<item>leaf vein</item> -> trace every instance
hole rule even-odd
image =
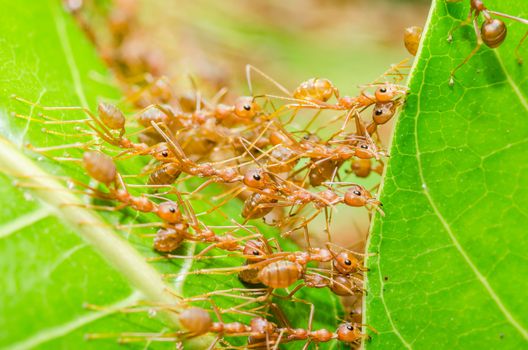
[[[456,249],[463,258],[482,285],[511,325],[512,324],[526,340],[528,337],[528,331],[522,327],[518,321],[513,316],[493,289],[485,276],[481,273],[462,246],[455,235],[449,224],[440,211],[428,190],[427,187],[422,186],[422,192],[446,232],[453,243]],[[414,119],[414,138],[416,149],[416,157],[419,176],[422,184],[426,184],[421,158],[420,147],[418,139],[418,121],[420,114],[421,95],[424,85],[422,80],[418,89],[417,94],[418,95],[416,113]],[[528,104],[524,106],[528,109]],[[520,99],[522,97],[518,95]]]
[[[0,226],[0,238],[4,238],[19,231],[20,230],[33,224],[51,215],[52,213],[51,209],[47,206],[43,206],[25,215],[20,216],[9,222],[5,223]]]
[[[126,298],[118,302],[111,305],[105,310],[90,313],[84,316],[72,320],[66,323],[53,327],[45,329],[20,342],[11,345],[6,348],[6,350],[23,350],[35,348],[37,346],[68,334],[75,330],[100,319],[112,313],[117,309],[129,306],[141,298],[141,292],[136,291]]]

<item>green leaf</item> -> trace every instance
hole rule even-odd
[[[450,29],[467,17],[470,2],[448,3],[444,0],[434,0],[420,50],[410,76],[410,94],[397,123],[381,198],[387,216],[376,218],[368,247],[368,296],[366,300],[366,322],[378,330],[367,344],[368,349],[524,349],[528,342],[528,305],[525,301],[528,284],[526,225],[528,221],[528,122],[528,66],[519,66],[512,52],[527,29],[525,25],[507,19],[508,37],[500,48],[493,50],[483,46],[474,57],[456,73],[454,86],[449,85],[450,71],[466,57],[476,44],[475,34],[470,25],[454,31],[452,44],[446,40]],[[491,10],[528,18],[528,3],[514,0],[504,1],[484,1]],[[528,53],[526,45],[520,52],[526,60]]]
[[[43,349],[74,348],[120,348],[113,339],[89,343],[83,340],[85,333],[156,332],[170,329],[176,322],[174,316],[153,318],[141,313],[127,314],[115,312],[117,308],[132,305],[140,299],[173,304],[179,300],[166,290],[167,285],[183,296],[191,296],[215,290],[244,287],[235,276],[186,276],[185,272],[210,267],[242,265],[242,259],[192,261],[188,259],[147,263],[145,257],[157,256],[151,249],[152,239],[114,230],[114,224],[142,223],[152,221],[153,217],[129,211],[121,213],[95,213],[84,206],[91,199],[74,195],[59,176],[65,176],[88,183],[89,179],[77,163],[56,162],[26,149],[25,144],[44,147],[87,140],[72,124],[62,124],[56,127],[46,127],[64,135],[46,133],[38,122],[14,117],[13,112],[38,119],[41,110],[14,100],[10,96],[15,95],[45,106],[81,106],[94,110],[98,100],[117,101],[120,96],[94,50],[57,0],[37,1],[30,5],[14,2],[4,2],[0,20],[2,35],[0,76],[0,202],[0,270],[3,280],[3,290],[0,294],[0,347],[17,350],[34,348]],[[341,308],[337,299],[327,290],[302,290],[297,297],[309,300],[322,310],[317,312],[314,328],[335,328]],[[309,305],[286,305],[286,313],[293,326],[306,327]],[[136,174],[147,161],[135,159],[119,165],[126,174]],[[86,117],[80,112],[45,112],[51,116],[66,120]],[[241,202],[235,201],[225,209],[230,218],[240,218]],[[209,225],[226,225],[226,220],[216,212],[203,220]],[[203,245],[185,244],[177,254],[193,256]],[[79,158],[81,150],[70,149],[55,155]],[[100,311],[89,311],[82,307],[85,302],[108,307]],[[194,201],[195,211],[207,209],[207,202]],[[173,348],[174,344],[152,343],[149,348]],[[179,278],[164,280],[162,273],[180,273]],[[233,300],[221,300],[220,307],[233,305]],[[291,243],[283,242],[285,249],[296,249]],[[211,186],[212,193],[222,191],[220,187]],[[131,347],[144,348],[146,344],[138,344]],[[212,340],[204,336],[203,343]]]

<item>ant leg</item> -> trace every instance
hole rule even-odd
[[[215,200],[228,196],[228,198],[219,203],[207,210],[207,211],[196,214],[196,216],[201,216],[210,214],[238,196],[238,195],[244,191],[244,187],[242,186],[237,186],[223,194],[212,198],[214,200]]]
[[[298,113],[300,109],[301,108],[295,108],[292,114],[288,120],[283,124],[285,126],[290,125],[294,120]]]
[[[306,126],[304,127],[307,131],[308,130],[319,116],[323,110],[319,109],[310,120]]]
[[[89,119],[66,120],[63,120],[65,121],[58,119],[54,118],[42,114],[38,114],[44,119],[40,119],[13,112],[12,114],[14,117],[34,122],[42,124],[50,125],[57,124],[80,124],[84,122],[91,120]]]
[[[518,64],[521,65],[523,64],[523,59],[519,51],[525,40],[527,39],[528,35],[528,31],[527,31],[519,42],[514,51],[517,58]]]
[[[28,104],[37,108],[44,110],[53,111],[53,110],[60,111],[81,111],[88,115],[90,119],[100,126],[104,132],[106,136],[112,135],[102,121],[86,107],[72,106],[59,106],[53,107],[47,106],[43,106],[38,103],[32,102],[23,98],[19,97],[15,95],[10,96],[16,100],[22,103]],[[93,128],[88,122],[86,123]]]
[[[486,10],[491,14],[505,18],[506,18],[528,25],[528,19],[526,19],[519,17],[491,10]]]
[[[45,147],[35,147],[29,144],[28,143],[27,148],[35,152],[39,153],[43,153],[51,151],[67,149],[75,149],[88,150],[90,145],[94,145],[90,142],[84,143],[78,142],[77,143],[61,145]],[[81,161],[80,158],[79,161]]]
[[[253,92],[251,80],[251,70],[252,70],[260,75],[266,79],[274,85],[288,96],[292,95],[293,94],[289,91],[282,85],[275,80],[259,69],[249,64],[247,65],[246,66],[246,75],[249,91],[251,96],[252,95],[253,97]]]
[[[221,337],[221,335],[217,335],[213,341],[207,349],[210,350],[216,349],[215,348],[216,344],[220,341]]]
[[[451,71],[449,85],[452,86],[454,85],[454,76],[455,72],[465,64],[477,53],[481,46],[483,42],[480,31],[478,27],[478,22],[477,17],[473,17],[473,25],[477,38],[477,44],[470,54],[465,58],[463,62],[458,65]]]
[[[294,232],[306,226],[318,216],[321,210],[319,208],[312,216],[307,219],[302,218],[304,219],[304,220],[302,224],[291,229],[285,232],[281,233],[281,237],[286,237],[293,233]]]
[[[197,193],[198,193],[204,189],[211,184],[215,182],[213,179],[208,179],[208,180],[204,182],[191,192],[190,193],[189,195],[192,197],[193,196]]]
[[[307,246],[308,249],[310,249],[312,248],[307,225],[305,225],[304,227],[303,225],[303,230],[304,236]]]
[[[458,29],[464,26],[472,24],[471,23],[473,18],[477,18],[473,16],[473,12],[470,10],[466,19],[462,21],[452,28],[451,29],[448,33],[448,37],[447,40],[448,42],[452,42],[453,38],[452,37],[453,32]]]
[[[277,347],[280,345],[280,341],[281,341],[283,336],[286,331],[285,327],[280,330],[280,333],[277,339],[274,341],[275,343],[272,350],[276,350],[280,349]],[[267,345],[269,349],[269,342],[267,342]]]
[[[352,114],[355,113],[355,115],[356,121],[359,116],[357,112],[353,107],[349,112],[347,112],[345,116],[345,120],[343,123],[343,124],[340,129],[333,134],[332,134],[328,140],[329,141],[333,140],[336,137],[342,134],[345,130]]]
[[[330,232],[330,224],[332,217],[332,211],[331,209],[329,214],[328,210],[330,209],[327,207],[324,208],[325,220],[325,229],[327,236],[328,242],[332,242],[332,240]]]

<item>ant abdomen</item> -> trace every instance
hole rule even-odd
[[[172,163],[167,163],[149,175],[148,185],[169,185],[173,183],[177,179],[181,173],[181,171],[176,164]]]
[[[404,44],[408,52],[413,56],[415,56],[418,50],[420,41],[421,40],[422,28],[417,26],[413,26],[406,28],[404,32]]]
[[[353,280],[344,276],[340,275],[337,275],[332,277],[332,282],[331,280],[330,288],[334,294],[338,295],[339,296],[349,296],[353,295],[353,290],[354,292],[355,286]]]
[[[310,185],[315,187],[320,185],[324,182],[329,180],[335,175],[336,171],[341,165],[344,161],[338,161],[329,159],[319,163],[315,168],[311,169],[309,173],[309,177]]]
[[[213,324],[211,317],[207,311],[201,308],[196,307],[192,307],[181,312],[179,316],[179,320],[182,326],[190,332],[194,336],[202,335],[206,333],[212,328]]]
[[[266,266],[259,272],[258,277],[263,284],[269,287],[274,288],[287,288],[301,278],[304,272],[302,265],[294,262],[288,261],[277,261]]]
[[[496,48],[502,44],[505,39],[507,35],[507,28],[505,24],[502,20],[496,19],[492,19],[492,20],[484,22],[481,27],[482,40],[488,47],[492,48]]]
[[[372,166],[372,160],[370,159],[365,159],[357,158],[352,161],[351,165],[351,169],[354,174],[358,177],[364,178],[369,176],[370,175]]]
[[[114,162],[112,158],[106,154],[96,151],[89,151],[84,153],[83,158],[83,164],[89,176],[98,181],[107,185],[111,184],[115,181],[117,174],[117,170]]]
[[[271,204],[279,202],[278,200],[259,193],[254,193],[244,202],[244,206],[242,210],[242,217],[249,219],[255,219],[264,217],[272,211],[274,207]]]
[[[293,97],[297,99],[312,101],[316,101],[325,102],[331,98],[334,94],[337,95],[337,90],[332,83],[332,82],[327,79],[317,78],[312,78],[300,84],[293,93]]]
[[[153,246],[156,251],[161,252],[169,253],[179,248],[184,239],[184,235],[183,235],[177,230],[173,228],[162,228],[157,231],[155,238]]]
[[[101,102],[98,106],[98,113],[100,117],[102,122],[109,128],[113,130],[121,130],[124,128],[126,119],[121,111],[114,105],[107,103]]]

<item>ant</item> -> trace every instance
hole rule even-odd
[[[303,350],[307,349],[310,344],[328,342],[334,339],[347,344],[355,344],[364,339],[368,339],[369,335],[361,333],[361,329],[365,324],[346,322],[339,325],[335,332],[325,329],[312,330],[314,311],[312,304],[307,329],[301,328],[293,328],[288,325],[281,327],[261,316],[252,317],[248,322],[227,322],[223,321],[222,313],[212,300],[208,299],[212,305],[213,311],[218,321],[214,321],[209,312],[204,308],[193,306],[180,311],[173,307],[167,307],[170,311],[179,313],[178,319],[183,329],[179,331],[151,333],[140,333],[130,332],[118,334],[87,334],[85,338],[91,340],[117,336],[120,343],[124,343],[147,340],[152,341],[169,341],[178,342],[178,346],[182,346],[181,342],[185,339],[203,336],[209,333],[217,334],[207,349],[212,350],[225,337],[248,337],[248,342],[247,348],[263,348],[277,350],[280,344],[295,341],[306,341]],[[134,312],[125,309],[124,312]],[[99,308],[87,305],[95,309]]]
[[[358,159],[353,160],[351,164],[350,173],[354,173],[357,177],[364,178],[368,177],[372,173],[377,173],[378,175],[382,175],[384,167],[384,163],[378,160],[378,164],[374,167],[371,159]]]
[[[454,85],[454,73],[471,59],[478,51],[483,43],[492,49],[500,46],[506,38],[507,34],[507,28],[504,22],[500,19],[491,17],[493,15],[510,19],[524,24],[528,24],[528,20],[526,19],[499,12],[490,10],[485,6],[483,0],[470,0],[470,10],[467,18],[449,32],[448,41],[452,42],[452,33],[457,29],[465,25],[472,24],[477,38],[477,45],[464,60],[451,71],[449,85]],[[528,31],[520,41],[515,50],[515,54],[519,64],[522,64],[522,59],[518,51],[528,35]],[[478,19],[481,13],[484,19],[479,31]],[[448,0],[448,2],[458,2],[462,0]]]
[[[210,228],[202,228],[191,206],[181,198],[180,194],[176,193],[179,202],[185,210],[187,215],[183,216],[177,203],[171,201],[167,201],[157,204],[143,195],[135,197],[129,193],[121,176],[117,171],[112,158],[100,152],[90,151],[83,154],[83,163],[87,172],[91,177],[104,184],[109,189],[109,193],[104,193],[85,185],[94,196],[104,199],[111,199],[121,202],[122,205],[114,207],[94,207],[100,209],[119,210],[128,205],[135,210],[142,212],[153,212],[163,221],[162,227],[156,235],[154,242],[154,249],[163,252],[169,252],[177,249],[184,239],[214,243],[213,247],[224,249],[231,251],[240,249],[239,239],[228,233],[221,236],[216,235]],[[189,227],[193,228],[195,235],[188,232]]]
[[[165,154],[167,148],[164,143],[150,146],[144,143],[134,143],[125,136],[125,125],[126,119],[122,111],[116,106],[112,104],[103,102],[98,104],[97,115],[93,114],[89,109],[84,107],[68,106],[54,107],[42,106],[37,103],[32,102],[17,96],[13,95],[12,98],[20,102],[48,111],[58,110],[75,111],[81,111],[88,115],[89,119],[71,120],[59,120],[41,115],[45,120],[36,119],[18,114],[15,114],[16,117],[28,119],[45,124],[68,124],[83,123],[89,126],[103,140],[109,144],[129,151],[123,152],[139,155],[145,155],[149,154],[161,159],[166,157]],[[70,145],[53,146],[45,148],[33,148],[34,150],[42,152],[59,149],[72,148],[80,147],[85,148],[88,146],[77,143]],[[117,136],[112,132],[118,132]]]

